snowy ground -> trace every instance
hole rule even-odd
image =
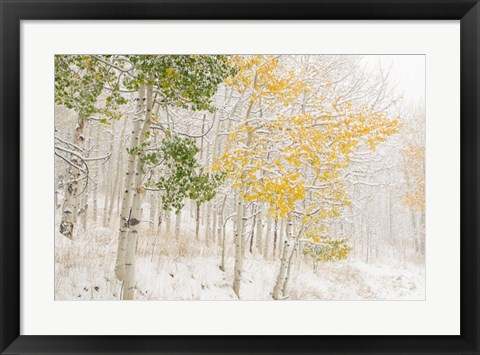
[[[190,233],[182,234],[177,241],[173,238],[158,238],[156,251],[152,258],[153,237],[145,230],[139,242],[137,268],[137,300],[238,300],[232,289],[233,271],[233,245],[227,250],[226,273],[219,269],[221,250],[218,245],[205,246],[204,242],[195,243]],[[332,263],[320,263],[315,273],[310,262],[299,258],[294,266],[288,292],[288,300],[423,300],[425,296],[425,278],[423,265],[404,265],[367,264],[353,259]],[[57,233],[55,256],[56,263],[55,292],[56,300],[118,300],[122,285],[114,278],[114,266],[117,235],[115,225],[108,228],[94,226],[77,235],[76,239],[71,241]],[[242,300],[272,300],[271,294],[280,263],[272,260],[266,261],[259,255],[247,253],[244,263],[243,281],[240,294]]]

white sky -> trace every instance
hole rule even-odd
[[[367,56],[363,56],[363,61],[369,65],[376,67],[380,64],[386,69],[390,68],[390,83],[396,87],[396,90],[399,95],[403,95],[405,101],[415,104],[425,100],[425,55],[369,55]]]

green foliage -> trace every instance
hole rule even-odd
[[[348,243],[347,239],[335,239],[328,236],[321,236],[316,238],[319,241],[315,242],[314,241],[305,243],[302,249],[303,255],[308,255],[318,262],[319,261],[333,261],[346,259],[352,249]],[[307,237],[309,236],[307,232]]]
[[[189,199],[195,201],[197,205],[201,205],[204,202],[210,201],[214,198],[216,194],[216,190],[223,182],[225,178],[226,173],[208,173],[204,172],[202,168],[193,178],[192,190],[190,189]]]
[[[121,95],[118,80],[118,71],[112,70],[112,68],[108,63],[109,56],[69,55],[55,55],[55,103],[66,107],[75,111],[82,117],[89,117],[96,114],[102,117],[100,122],[107,123],[106,117],[111,118],[119,119],[118,108],[127,102],[125,98]],[[97,101],[107,85],[110,89],[104,96],[105,102],[100,105]],[[96,58],[105,59],[105,63]]]
[[[155,100],[161,107],[174,106],[196,111],[201,110],[215,111],[211,101],[218,87],[226,78],[235,75],[235,70],[229,63],[227,56],[217,55],[129,55],[123,56],[101,55],[57,55],[55,59],[55,103],[74,110],[84,117],[89,117],[95,114],[100,115],[100,122],[107,124],[107,117],[119,118],[117,109],[127,101],[120,93],[125,89],[129,91],[138,90],[140,85],[152,85],[156,96]],[[183,199],[189,198],[200,204],[215,197],[215,189],[223,182],[224,174],[205,172],[195,159],[199,150],[193,139],[179,137],[166,132],[166,136],[159,151],[150,149],[148,141],[138,147],[127,148],[127,153],[138,155],[145,167],[157,166],[162,162],[162,176],[155,185],[166,192],[162,196],[164,209],[174,209],[178,212],[183,206]],[[147,141],[151,132],[147,132]]]
[[[128,148],[127,146],[126,150],[128,154],[133,154],[140,155],[145,153],[145,149],[146,149],[148,145],[149,144],[145,142],[140,146],[136,146]]]
[[[129,89],[137,90],[140,84],[152,84],[157,88],[160,94],[159,101],[165,106],[176,106],[196,111],[201,110],[214,111],[211,100],[216,91],[219,84],[226,78],[235,75],[235,69],[229,65],[227,56],[217,55],[131,55],[126,57],[133,65],[137,72],[134,78],[126,77],[123,84]]]
[[[151,165],[155,165],[155,166],[159,164],[158,155],[156,152],[151,152],[153,153],[148,153],[144,154],[141,158],[141,160],[143,164],[150,163]]]
[[[223,182],[224,174],[211,173],[207,173],[199,165],[196,159],[196,154],[200,151],[193,139],[176,135],[168,135],[163,141],[160,150],[163,160],[164,168],[164,172],[155,185],[160,189],[164,191],[162,195],[162,205],[164,210],[175,209],[178,213],[183,207],[183,199],[188,198],[194,201],[199,205],[214,198],[216,193],[216,188]]]
[[[228,56],[216,55],[132,55],[123,56],[101,55],[55,55],[55,102],[77,112],[85,118],[95,114],[101,116],[101,122],[106,123],[105,117],[119,119],[118,107],[128,102],[121,93],[121,89],[138,90],[140,84],[150,84],[154,86],[160,96],[156,99],[162,106],[175,106],[196,111],[201,110],[215,111],[211,101],[219,85],[225,78],[235,75],[235,70],[228,62]],[[104,100],[101,104],[98,102],[101,95]]]
[[[139,151],[140,153],[140,149],[138,147],[134,147],[128,148],[127,146],[126,150],[128,154],[138,154]]]

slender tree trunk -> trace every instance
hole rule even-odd
[[[202,123],[201,138],[200,147],[199,154],[200,152],[199,160],[200,162],[204,161],[204,150],[205,132],[206,116],[204,113]],[[204,216],[205,216],[205,204],[204,202],[201,206],[201,215]],[[201,220],[203,226],[205,224],[205,220]]]
[[[254,214],[254,219],[252,225],[250,236],[249,251],[252,255],[253,251],[253,245],[254,235],[256,223],[257,217],[258,217],[256,213],[257,211],[255,210],[259,207],[255,206],[253,209]]]
[[[225,272],[225,257],[226,249],[225,251],[226,245],[226,236],[225,227],[226,221],[224,221],[223,211],[222,207],[219,224],[219,239],[221,239],[221,245],[222,249],[221,258],[221,262],[220,269]]]
[[[81,214],[81,209],[83,205],[81,200],[81,196],[77,196],[79,197],[75,200],[75,203],[73,207],[73,224],[76,225],[78,218],[80,212]],[[88,187],[82,187],[82,189],[85,188],[85,189]]]
[[[282,290],[282,294],[285,295],[287,294],[288,284],[291,277],[292,260],[297,251],[299,246],[299,242],[301,234],[301,230],[300,232],[298,232],[295,239],[293,248],[291,252],[288,260],[288,264],[287,271],[285,279]]]
[[[99,185],[97,185],[94,190],[93,193],[93,202],[92,211],[93,215],[92,218],[94,223],[98,222],[97,221],[98,215],[98,193]],[[98,179],[100,175],[100,170],[101,164],[98,160],[96,163],[95,179],[98,183]],[[100,133],[100,127],[97,127],[96,137],[95,142],[96,140],[96,146],[99,147]]]
[[[171,235],[171,212],[169,211],[165,211],[166,229],[166,235]]]
[[[76,218],[76,211],[78,203],[78,197],[79,191],[78,187],[79,181],[78,181],[81,176],[81,171],[76,167],[80,167],[83,163],[78,157],[72,154],[71,161],[75,166],[68,166],[66,187],[64,201],[62,209],[62,218],[59,229],[61,234],[70,239],[73,239],[74,235],[74,226]],[[85,125],[86,127],[87,118],[79,115],[74,137],[74,143],[79,147],[83,147],[84,141],[85,140],[84,133]],[[88,183],[88,179],[85,179],[85,183]]]
[[[113,194],[112,190],[115,188],[112,183],[111,177],[112,177],[113,166],[112,162],[116,156],[114,150],[115,130],[115,126],[113,122],[112,127],[112,136],[109,151],[111,154],[110,158],[108,161],[108,167],[102,164],[102,169],[104,189],[103,210],[104,211],[102,220],[102,224],[105,228],[107,226],[109,205],[109,199],[111,194]]]
[[[284,240],[286,239],[285,234],[285,229],[286,229],[285,225],[285,221],[286,220],[282,219],[280,224],[279,231],[279,255],[280,257],[283,253],[283,246],[285,245]]]
[[[271,228],[272,220],[269,216],[267,219],[267,224],[265,236],[264,241],[263,255],[265,259],[268,259],[269,253],[268,251],[271,234]]]
[[[206,212],[205,231],[205,241],[206,245],[209,245],[211,242],[212,235],[211,224],[211,204],[209,203],[207,203]]]
[[[125,262],[125,270],[124,289],[123,300],[132,300],[135,298],[136,278],[135,270],[136,266],[136,250],[142,214],[141,204],[145,190],[142,185],[144,173],[144,164],[141,158],[143,153],[138,153],[139,156],[136,162],[135,177],[135,187],[132,199],[132,203],[130,223],[130,228],[128,232],[127,239]],[[153,106],[153,88],[152,84],[148,84],[147,88],[146,103],[146,116],[142,131],[139,138],[137,148],[143,147],[151,124],[151,118]]]
[[[88,214],[90,207],[90,202],[89,200],[90,196],[90,192],[88,184],[87,185],[81,197],[80,195],[80,205],[79,214],[83,229],[85,232],[87,229],[87,220]],[[85,144],[90,145],[90,138],[91,134],[93,128],[89,127],[86,136],[85,140]],[[89,153],[85,153],[85,157],[88,158]],[[97,186],[94,187],[97,188]]]
[[[276,255],[277,244],[278,226],[278,219],[276,218],[274,222],[274,231],[273,248],[273,259],[275,259]]]
[[[295,251],[297,247],[297,243],[295,243],[293,250],[292,250],[288,259],[288,263],[285,280],[284,281],[282,289],[282,294],[285,295],[287,294],[288,285],[291,275],[291,271],[292,261],[295,254]]]
[[[194,214],[195,208],[196,210],[195,203],[193,200],[190,200],[187,202],[188,206],[188,212],[190,219],[195,218]]]
[[[175,215],[175,238],[179,239],[180,234],[181,220],[182,210],[179,210]]]
[[[415,250],[416,253],[420,252],[420,248],[419,235],[417,225],[416,217],[414,209],[412,207],[410,208],[411,218],[412,232],[414,240]]]
[[[56,181],[55,185],[54,200],[54,202],[55,210],[59,208],[58,197],[58,190],[57,185],[58,185]]]
[[[224,207],[220,207],[219,204],[215,204],[214,199],[212,202],[212,206],[217,206],[212,210],[213,216],[213,224],[212,228],[213,236],[213,243],[221,244],[220,233],[221,226],[219,224],[217,229],[217,223],[221,223],[220,218],[220,214],[219,209]],[[215,114],[214,118],[216,118],[216,125],[214,139],[212,155],[214,157],[220,157],[220,148],[221,144],[220,137],[220,133],[222,122]],[[210,168],[210,162],[209,165]],[[213,157],[212,160],[213,162]]]
[[[79,215],[81,218],[81,222],[85,232],[87,228],[87,221],[88,215],[90,208],[90,191],[88,183],[84,191],[86,192],[83,195],[80,200],[80,206]],[[84,141],[87,146],[91,144],[91,136],[92,128],[91,126],[84,130],[88,131],[87,132]],[[85,158],[89,158],[89,152],[85,152]],[[93,173],[94,179],[96,181],[95,173]],[[94,186],[95,190],[98,186]]]
[[[156,213],[157,213],[156,209],[157,205],[156,201],[156,197],[154,193],[155,192],[150,192],[150,197],[149,222],[150,231],[153,232],[155,231],[157,225],[156,220]]]
[[[64,201],[62,211],[62,220],[60,226],[60,233],[69,239],[73,239],[74,225],[74,217],[76,201],[76,197],[78,189],[78,183],[76,180],[67,182],[64,197]],[[69,179],[76,174],[72,172],[73,168],[69,167],[69,172],[67,175]]]
[[[211,204],[212,212],[212,244],[216,244],[217,242],[217,229],[218,213],[217,215],[215,208],[214,210],[215,203],[213,203]]]
[[[161,234],[161,228],[163,219],[162,217],[163,213],[161,210],[158,214],[158,221],[157,230],[156,230],[153,244],[151,257],[151,261],[153,261],[155,253],[155,251],[159,234]]]
[[[141,205],[142,196],[144,192],[140,186],[141,182],[141,178],[134,179],[140,184],[136,184],[137,188],[135,188],[133,198],[131,211],[131,215],[129,223],[130,228],[128,229],[125,258],[125,270],[124,285],[123,300],[135,300],[136,276],[136,251],[140,227],[141,215],[142,214]]]
[[[196,239],[198,242],[199,238],[200,220],[200,205],[198,204],[196,204],[196,211],[195,218],[196,224],[195,233]]]
[[[131,210],[132,198],[135,187],[135,167],[137,159],[137,155],[136,152],[130,152],[128,159],[127,172],[126,170],[122,204],[120,214],[120,225],[115,268],[115,273],[118,280],[124,281],[127,237],[130,225]],[[134,122],[130,140],[130,149],[133,149],[139,146],[140,122],[141,124],[139,117],[134,117]],[[139,96],[137,99],[137,112],[140,117],[143,112],[143,102],[145,94],[145,86],[141,85],[139,89]]]
[[[421,218],[420,222],[421,236],[420,247],[420,251],[422,255],[425,255],[425,249],[426,237],[425,239],[426,234],[425,215],[425,211],[421,211],[421,215],[420,218]]]
[[[243,238],[243,234],[245,223],[245,217],[246,207],[242,199],[242,196],[238,195],[238,200],[237,219],[236,228],[234,241],[235,247],[235,253],[234,276],[233,288],[239,299],[240,297],[240,286],[242,277],[243,263],[243,258],[245,247]],[[255,101],[256,100],[252,100],[249,105],[246,114],[244,123],[247,127],[247,135],[246,148],[250,147],[252,138],[251,133],[248,129],[248,121],[250,117]],[[255,74],[254,83],[253,87],[256,88],[257,74]],[[244,178],[244,173],[242,173],[242,178]]]
[[[284,240],[279,273],[278,274],[272,295],[275,300],[277,300],[280,298],[286,275],[287,271],[289,258],[288,259],[288,254],[290,243],[292,236],[292,223],[291,216],[288,216],[288,220],[286,224],[287,234],[287,238]]]
[[[164,211],[159,208],[161,207],[159,204],[158,221],[157,228],[159,232],[160,234],[164,218]]]
[[[258,215],[255,217],[257,218],[256,223],[256,236],[257,240],[256,245],[259,252],[261,255],[263,252],[263,226],[262,222],[263,218],[263,206],[259,204],[259,210],[260,208]]]
[[[109,225],[113,211],[115,201],[116,197],[122,195],[118,192],[121,191],[120,180],[120,176],[124,169],[124,162],[123,158],[125,152],[123,148],[123,138],[125,135],[125,133],[128,121],[125,117],[124,121],[124,125],[120,136],[118,149],[117,154],[118,155],[116,168],[115,171],[115,176],[113,185],[111,189],[110,201],[108,207],[108,216],[104,225]],[[113,169],[114,163],[110,163],[111,170]],[[111,176],[111,173],[108,175]]]
[[[235,244],[235,255],[234,274],[233,289],[236,295],[240,298],[240,285],[242,277],[243,261],[243,236],[242,238],[243,230],[243,202],[239,196],[238,202],[237,215],[236,221],[235,238],[234,242]]]
[[[87,227],[87,218],[89,205],[88,201],[89,197],[88,189],[84,196],[81,200],[81,207],[82,205],[81,214],[81,219],[83,230],[86,231]]]
[[[222,240],[222,234],[223,216],[223,205],[221,211],[218,211],[218,217],[217,215],[218,220],[217,225],[217,237],[218,245],[222,246],[223,241]]]
[[[288,265],[288,255],[289,243],[286,239],[284,242],[283,252],[281,257],[280,268],[277,277],[272,296],[276,301],[280,298],[282,287],[284,282],[287,269]]]
[[[246,238],[245,236],[247,228],[247,205],[244,201],[242,204],[242,223],[241,228],[242,234],[241,232],[242,239],[241,237],[242,245],[242,259],[245,254],[246,246]],[[243,266],[243,262],[242,260],[242,264]]]
[[[120,179],[120,182],[116,199],[116,203],[115,205],[117,210],[120,211],[121,209],[121,201],[123,201],[123,193],[119,193],[122,191],[124,191],[125,188],[124,183],[125,183],[124,179]],[[126,169],[123,169],[122,174],[123,175],[125,170]],[[111,216],[110,214],[110,220],[111,218],[112,214]],[[125,166],[122,167],[125,168]],[[123,165],[125,165],[124,163]]]

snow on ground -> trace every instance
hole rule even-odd
[[[195,242],[190,233],[181,235],[177,240],[173,237],[167,238],[159,236],[152,261],[153,237],[145,230],[140,239],[137,251],[137,300],[238,300],[232,289],[233,271],[233,242],[227,251],[226,272],[219,270],[221,250],[218,245],[205,245],[203,241]],[[425,278],[423,265],[408,265],[368,264],[362,261],[349,260],[332,263],[320,263],[314,272],[310,261],[297,259],[292,266],[292,276],[289,285],[288,300],[423,300],[425,296]],[[114,278],[114,267],[117,234],[115,226],[108,228],[95,226],[88,229],[86,233],[79,233],[75,240],[71,241],[57,233],[55,237],[55,258],[56,262],[55,293],[56,300],[118,300],[121,290],[121,283]],[[240,295],[242,300],[272,300],[271,294],[279,266],[279,261],[265,260],[258,254],[251,255],[247,250],[244,263],[243,279]]]

